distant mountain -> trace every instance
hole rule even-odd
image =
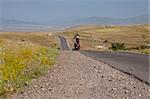
[[[143,16],[139,16],[127,18],[118,18],[104,17],[91,17],[80,19],[74,21],[74,23],[79,24],[116,24],[120,25],[129,24],[148,24],[149,22],[150,17],[147,15],[141,15]]]
[[[85,17],[83,18],[79,17],[67,18],[63,18],[49,21],[45,22],[33,22],[17,20],[8,19],[4,18],[0,18],[0,31],[13,31],[11,30],[16,31],[14,30],[19,31],[27,31],[25,30],[32,31],[30,30],[34,31],[35,30],[42,31],[46,30],[47,31],[55,29],[55,30],[61,28],[66,28],[79,25],[85,25],[89,24],[102,25],[124,25],[141,24],[149,24],[149,21],[150,17],[147,15],[143,15],[134,17],[126,18],[119,18],[103,17]]]
[[[36,22],[32,22],[26,21],[16,20],[10,19],[0,18],[0,31],[5,32],[13,31],[16,32],[22,31],[26,32],[39,31],[58,31],[62,29],[60,26],[60,28],[55,26],[50,26],[46,24]]]
[[[66,19],[64,18],[60,19],[52,20],[48,22],[30,22],[26,21],[14,20],[10,19],[0,18],[0,25],[43,25],[50,26],[48,25],[52,26],[55,25],[55,26],[59,25],[61,26],[65,25],[63,26],[70,25],[75,25],[90,24],[120,24],[118,25],[127,24],[148,24],[149,22],[150,17],[147,15],[143,15],[139,16],[126,18],[119,18],[103,17],[90,17],[78,18],[80,17],[76,18],[66,18]]]
[[[3,33],[3,31],[7,32],[12,31],[16,32],[17,30],[17,32],[20,31],[24,31],[28,32],[31,31],[29,32],[34,31],[47,31],[52,30],[52,27],[50,27],[42,25],[39,23],[26,21],[16,20],[12,19],[0,18],[0,31],[2,31]]]
[[[149,21],[150,17],[147,15],[143,15],[139,16],[126,18],[120,18],[104,17],[96,17],[98,16],[94,17],[84,17],[80,18],[82,17],[67,18],[65,20],[65,18],[54,20],[50,22],[49,22],[46,24],[52,25],[67,26],[81,25],[92,24],[104,25],[105,24],[110,25],[108,24],[113,25],[121,25],[136,24],[149,24]]]
[[[11,19],[1,18],[0,19],[0,25],[34,25],[38,23],[32,22],[24,21]]]

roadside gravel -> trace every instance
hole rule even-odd
[[[28,85],[24,92],[16,94],[10,96],[10,99],[149,99],[150,93],[150,88],[147,84],[143,83],[129,75],[123,73],[110,67],[106,64],[97,61],[83,55],[78,52],[73,51],[62,51],[59,56],[58,58],[58,62],[54,67],[54,68],[47,73],[48,74],[38,79],[34,79],[31,84]]]

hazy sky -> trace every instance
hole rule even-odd
[[[148,6],[149,2],[149,0],[0,0],[0,17],[4,17],[5,18],[22,20],[31,21],[48,21],[58,19],[63,19],[81,17],[87,17],[98,16],[111,17],[118,18],[123,17],[121,18],[128,17],[137,16],[145,14],[148,14],[149,10]]]

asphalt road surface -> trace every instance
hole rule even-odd
[[[62,50],[69,50],[69,48],[67,44],[67,42],[65,38],[61,36],[58,36],[60,40],[61,51]]]
[[[131,75],[142,81],[147,82],[145,83],[150,84],[150,68],[149,61],[150,61],[149,59],[150,55],[143,55],[130,53],[122,52],[110,52],[106,51],[102,52],[94,51],[80,51],[81,53],[85,55],[93,58],[99,61],[101,61],[107,64],[108,64],[114,68],[119,70],[123,72]],[[61,44],[61,49],[64,50],[69,50],[69,48],[67,44],[66,39],[63,37],[59,36]]]
[[[149,58],[150,56],[148,55],[143,55],[130,53],[122,52],[110,52],[106,51],[102,52],[94,51],[81,51],[81,53],[85,55],[93,58],[99,61],[103,61],[105,63],[110,65],[114,68],[126,73],[132,75],[138,79],[143,81],[149,84],[150,84],[150,71]]]

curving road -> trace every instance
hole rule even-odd
[[[81,53],[85,55],[93,58],[99,61],[103,61],[104,63],[108,64],[114,68],[119,70],[125,73],[132,75],[138,79],[143,81],[149,84],[150,84],[150,71],[149,58],[150,56],[148,55],[143,55],[130,53],[124,52],[110,52],[106,51],[102,52],[94,51],[81,51]]]
[[[69,48],[67,44],[67,42],[65,38],[61,36],[58,36],[60,40],[61,51],[62,50],[69,50]]]
[[[138,79],[147,83],[148,84],[150,84],[150,67],[149,63],[150,59],[149,60],[150,55],[143,55],[130,53],[122,52],[110,52],[106,51],[102,52],[94,51],[80,51],[81,53],[85,55],[93,58],[99,61],[101,61],[107,64],[108,64],[114,68],[119,70],[123,72],[131,75]],[[59,36],[61,44],[61,49],[64,50],[69,50],[69,48],[67,44],[66,39],[63,37]]]

